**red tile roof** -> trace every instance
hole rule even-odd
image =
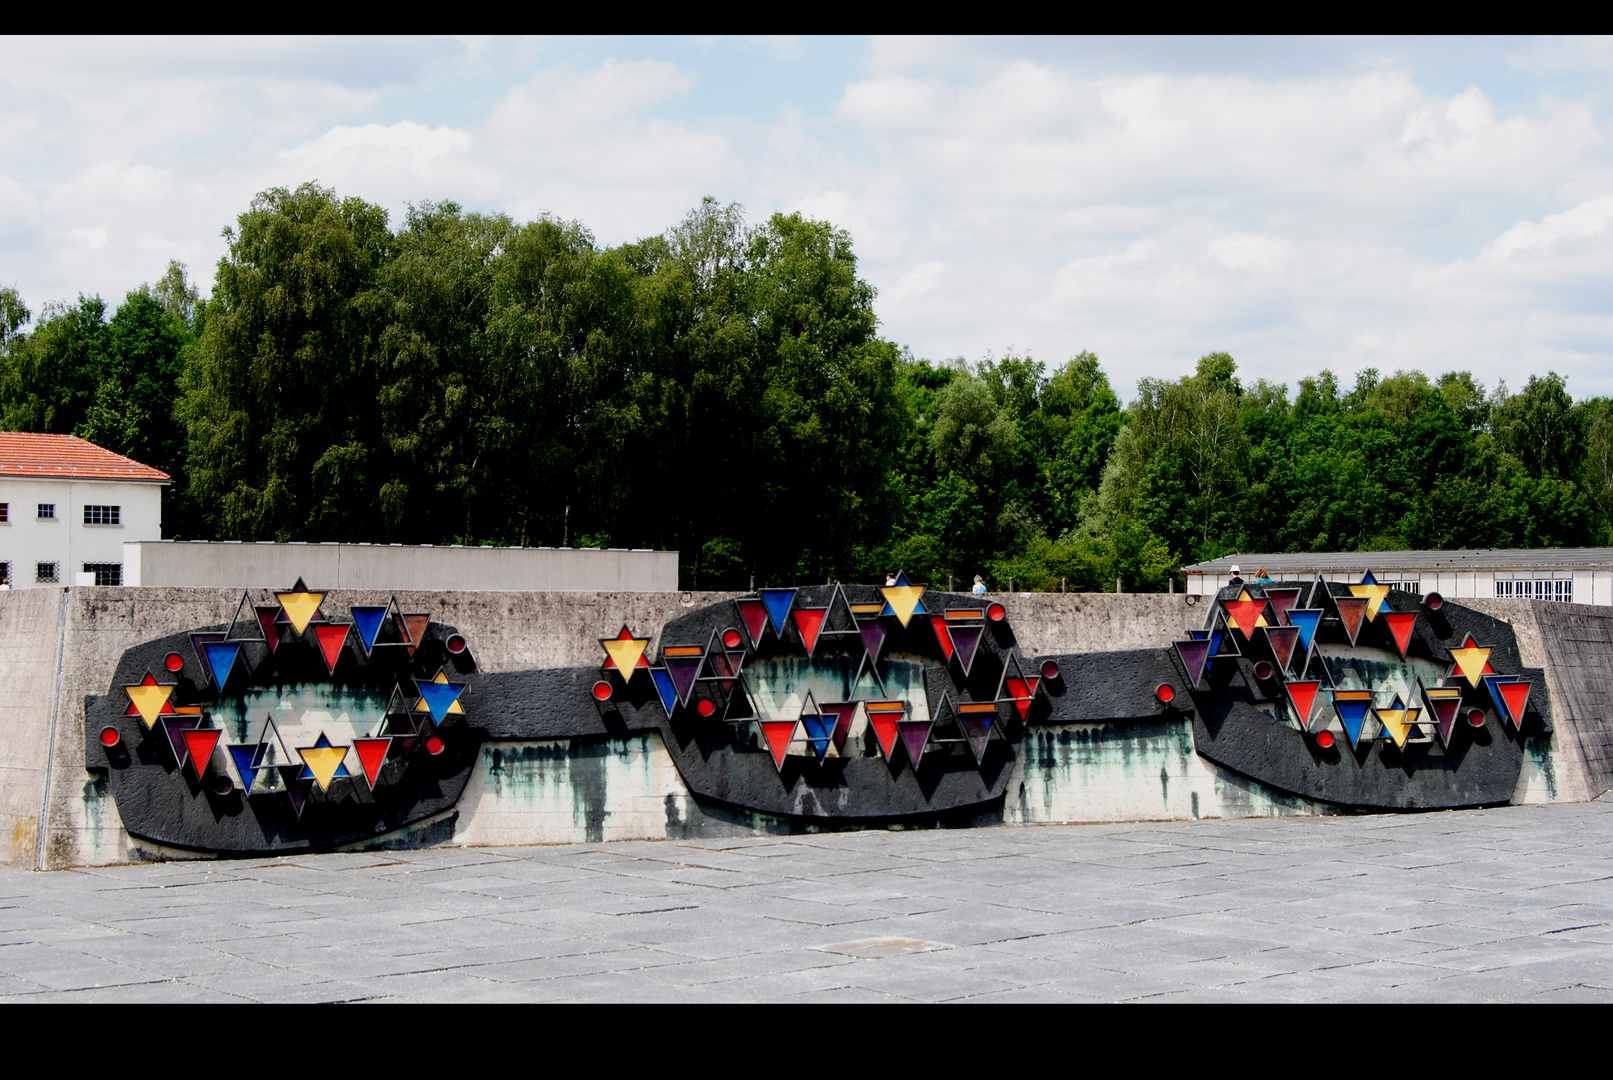
[[[166,473],[112,452],[75,436],[54,434],[0,432],[0,477],[13,476],[60,479],[78,479],[167,483],[171,479]]]

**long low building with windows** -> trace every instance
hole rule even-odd
[[[1318,576],[1331,581],[1357,582],[1369,569],[1377,581],[1422,594],[1434,592],[1453,598],[1529,598],[1549,601],[1613,606],[1613,548],[1545,548],[1432,551],[1387,551],[1332,553],[1236,554],[1183,567],[1188,594],[1211,594],[1230,583],[1235,566],[1245,581],[1255,581],[1263,568],[1272,579],[1311,579]]]

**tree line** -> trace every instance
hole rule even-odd
[[[1603,397],[1575,402],[1556,373],[1486,390],[1470,373],[1360,372],[1347,392],[1330,371],[1287,385],[1240,382],[1233,357],[1212,352],[1178,380],[1142,379],[1124,407],[1096,356],[1084,351],[1053,368],[1015,351],[979,362],[922,360],[879,334],[874,298],[845,231],[792,213],[747,226],[740,207],[707,200],[664,234],[610,248],[576,222],[471,213],[450,202],[416,205],[395,228],[382,208],[311,184],[261,193],[232,226],[205,300],[178,263],[112,309],[98,296],[30,311],[14,289],[0,289],[0,428],[73,433],[170,473],[164,532],[171,537],[678,549],[685,587],[730,588],[822,579],[867,580],[896,569],[938,585],[983,575],[993,588],[1164,591],[1184,564],[1235,552],[1613,544],[1613,406]]]

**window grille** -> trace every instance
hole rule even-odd
[[[0,503],[0,523],[9,523],[9,503]]]
[[[83,509],[83,522],[87,525],[120,525],[120,506],[116,505],[86,505]]]
[[[1499,598],[1524,598],[1567,603],[1573,602],[1573,583],[1571,579],[1498,580],[1494,582],[1495,590],[1494,595]]]
[[[55,504],[37,504],[37,518],[41,520],[55,520]]]
[[[57,583],[59,576],[59,564],[55,562],[37,562],[36,567],[36,583]]]
[[[121,563],[83,563],[83,573],[94,573],[95,577],[94,584],[100,586],[122,586],[122,567]]]

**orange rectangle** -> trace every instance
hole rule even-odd
[[[1372,699],[1373,695],[1372,691],[1335,691],[1334,696],[1335,700],[1340,700],[1359,701]]]
[[[851,612],[857,615],[877,615],[884,607],[884,603],[860,603],[849,605]]]
[[[957,706],[959,713],[973,714],[986,713],[988,712],[995,713],[997,707],[995,703],[959,703]]]
[[[699,656],[704,653],[704,648],[700,646],[668,646],[661,649],[662,656],[674,656],[678,657]]]
[[[871,701],[864,704],[867,712],[902,712],[906,710],[905,702],[899,701]]]
[[[188,706],[174,706],[173,711],[178,714],[183,714],[195,715],[203,713],[203,707],[199,705],[190,705]]]
[[[948,609],[945,613],[945,618],[950,621],[984,619],[985,612],[982,610]]]

